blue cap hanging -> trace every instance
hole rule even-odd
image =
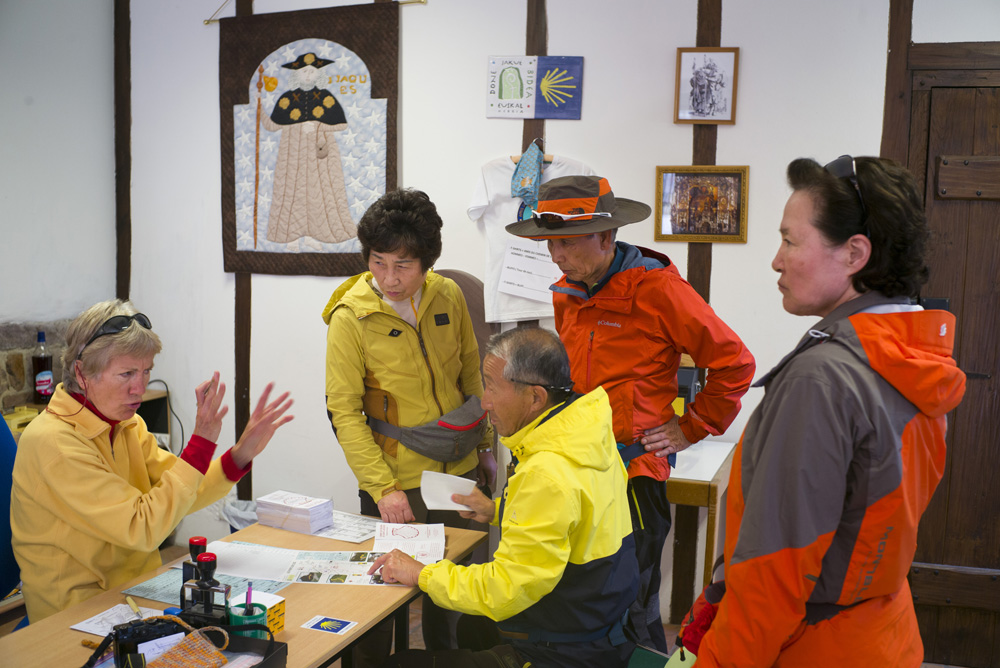
[[[533,141],[521,156],[513,175],[511,185],[511,197],[522,199],[527,207],[533,208],[537,206],[539,188],[541,180],[542,163],[544,155],[537,143]]]

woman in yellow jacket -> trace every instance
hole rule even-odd
[[[358,236],[369,271],[350,278],[335,290],[322,314],[328,326],[326,385],[327,410],[338,440],[358,481],[361,513],[396,523],[419,521],[465,527],[469,522],[453,511],[427,511],[422,502],[419,487],[423,470],[477,478],[480,484],[492,483],[497,468],[492,454],[493,432],[478,401],[484,391],[479,370],[480,358],[472,323],[461,290],[454,282],[429,270],[440,254],[442,221],[427,194],[413,189],[388,192],[369,208],[359,223]],[[466,444],[442,457],[421,447],[418,436],[407,430],[435,423],[462,406],[479,416],[470,427],[453,433]],[[442,621],[434,621],[441,612],[428,602],[424,607],[424,637],[428,647],[445,648],[451,645],[451,634]]]
[[[222,498],[249,469],[276,429],[293,418],[284,414],[291,404],[287,392],[269,404],[270,383],[266,388],[239,441],[217,459],[212,459],[227,408],[221,405],[226,386],[220,385],[218,372],[196,389],[197,413],[192,437],[179,456],[160,448],[137,412],[161,341],[151,329],[151,321],[125,300],[101,302],[80,314],[67,330],[63,382],[59,384],[45,412],[32,421],[20,440],[13,471],[11,509],[12,546],[20,568],[28,617],[32,623],[161,566],[158,548],[185,516]]]

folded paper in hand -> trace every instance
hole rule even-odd
[[[446,510],[471,511],[472,509],[467,506],[456,503],[450,499],[453,494],[469,495],[476,488],[476,480],[426,470],[422,472],[420,491],[426,507],[430,510]]]

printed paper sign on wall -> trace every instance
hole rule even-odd
[[[531,56],[490,56],[488,64],[486,114],[488,118],[539,119],[581,119],[583,57]]]

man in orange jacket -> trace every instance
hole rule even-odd
[[[639,202],[615,197],[607,180],[597,176],[567,176],[541,184],[534,216],[506,227],[515,236],[547,240],[549,252],[565,275],[552,287],[556,326],[568,353],[575,391],[586,393],[601,385],[610,397],[616,441],[629,473],[628,492],[640,572],[639,596],[629,611],[629,626],[636,642],[667,651],[659,610],[660,559],[671,522],[665,488],[673,455],[709,435],[722,435],[739,412],[741,399],[752,379],[756,364],[747,347],[682,277],[667,256],[615,240],[616,228],[648,218],[651,207]],[[677,373],[682,352],[690,355],[697,366],[708,369],[707,383],[682,416],[675,415],[672,404],[677,395]]]

